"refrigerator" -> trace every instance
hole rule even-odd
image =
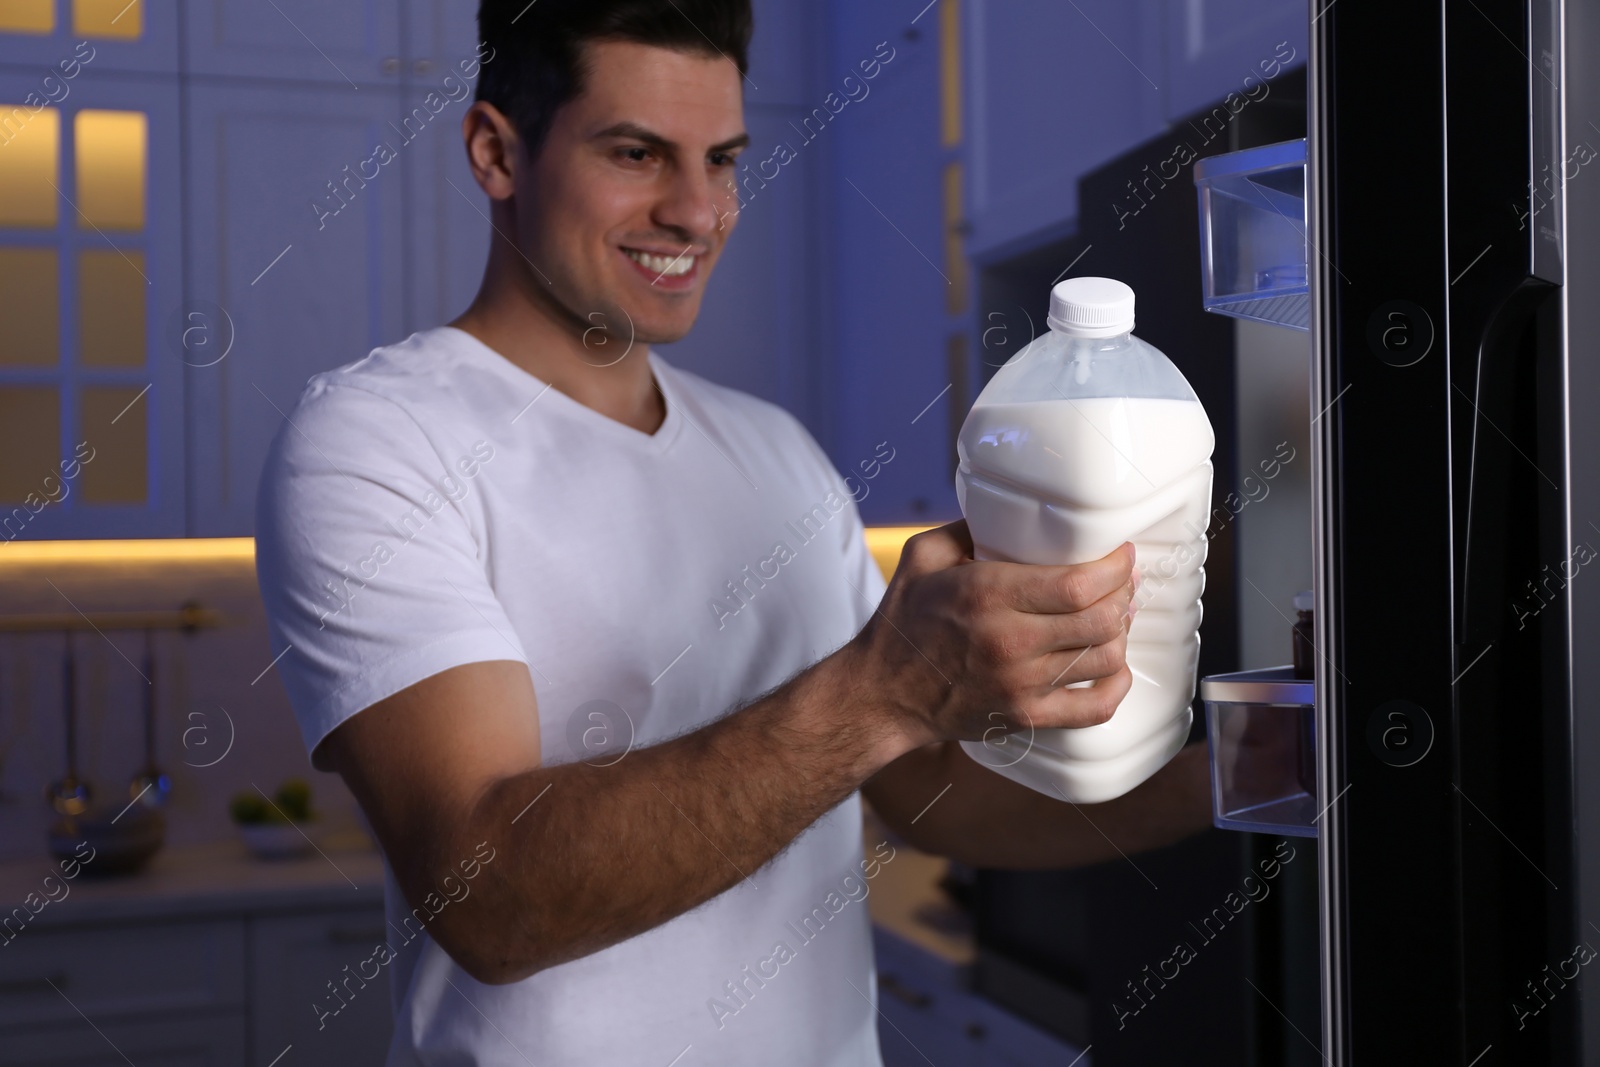
[[[1600,945],[1600,558],[1600,283],[1600,5],[1588,0],[1457,0],[1432,4],[1343,3],[1314,3],[1308,68],[1307,251],[1312,374],[1317,763],[1321,1052],[1330,1064],[1590,1064],[1600,1062],[1600,978],[1584,973]]]
[[[1600,83],[1600,4],[1590,0],[1464,0],[1418,5],[1312,0],[1304,98],[1275,94],[1278,111],[1245,116],[1195,166],[1199,200],[1155,200],[1143,231],[1117,235],[1118,264],[1097,263],[1164,309],[1140,328],[1193,380],[1219,428],[1216,497],[1245,493],[1246,461],[1288,426],[1304,434],[1305,518],[1263,539],[1260,512],[1243,515],[1210,544],[1202,669],[1215,696],[1248,663],[1249,613],[1270,599],[1287,664],[1292,609],[1262,583],[1261,555],[1300,559],[1315,601],[1313,696],[1261,698],[1262,716],[1303,715],[1300,746],[1279,768],[1300,794],[1240,815],[1218,789],[1218,831],[1145,860],[1081,872],[978,875],[979,986],[1020,1013],[1092,1046],[1093,1063],[1572,1065],[1600,1063]],[[1286,840],[1302,851],[1282,871],[1270,902],[1245,911],[1236,933],[1209,943],[1186,979],[1151,987],[1145,967],[1174,923],[1200,914]],[[985,306],[1026,299],[1075,250],[1071,242],[985,271]],[[1108,199],[1170,143],[1158,137],[1083,180],[1079,199]],[[1304,386],[1288,398],[1256,384],[1273,330],[1298,357]],[[1206,183],[1251,177],[1258,213],[1209,214]],[[1156,993],[1138,1022],[1111,1010],[1134,1005],[1127,980]],[[1281,251],[1287,232],[1300,270]]]

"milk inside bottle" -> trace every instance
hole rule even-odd
[[[1197,667],[1214,437],[1206,412],[1185,377],[1160,351],[1133,336],[1135,297],[1131,288],[1117,280],[1085,277],[1065,280],[1052,289],[1047,331],[1007,361],[980,394],[959,434],[956,491],[980,560],[1072,565],[1101,558],[1126,541],[1133,541],[1141,580],[1126,650],[1133,685],[1109,722],[1077,729],[994,730],[983,740],[961,742],[976,761],[1041,792],[1077,803],[1096,803],[1120,796],[1150,777],[1183,746],[1190,728]]]

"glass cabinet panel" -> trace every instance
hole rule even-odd
[[[143,0],[73,0],[73,32],[77,36],[126,40],[137,40],[143,33]]]
[[[0,115],[6,115],[0,154],[0,227],[53,229],[58,221],[60,134],[60,113],[54,108],[35,109],[25,104],[0,104]]]
[[[4,328],[0,332],[0,367],[47,367],[57,363],[59,356],[59,295],[58,254],[54,248],[0,247],[0,302],[5,307]]]
[[[54,0],[0,0],[0,32],[36,34],[50,34],[55,30]]]
[[[84,504],[141,504],[148,496],[148,387],[114,387],[94,386],[80,389],[79,435],[94,446],[94,460],[82,467],[80,486]]]
[[[30,494],[44,495],[48,490],[44,480],[57,474],[60,449],[60,407],[58,390],[51,386],[0,386],[0,455],[5,459],[0,464],[0,505],[16,506],[28,503]]]
[[[132,111],[86,110],[77,112],[74,122],[77,198],[80,227],[104,230],[138,231],[143,229],[145,217],[145,177],[147,169],[147,119],[143,113]]]
[[[146,279],[144,255],[136,250],[86,249],[79,254],[78,313],[80,364],[89,367],[139,368],[144,366],[146,359]]]

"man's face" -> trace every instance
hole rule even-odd
[[[558,110],[536,161],[519,169],[515,192],[520,206],[518,239],[545,276],[533,278],[582,323],[643,344],[680,340],[693,325],[712,269],[737,219],[734,162],[747,139],[743,123],[741,76],[731,61],[622,41],[600,41],[586,46],[590,66],[580,95]]]

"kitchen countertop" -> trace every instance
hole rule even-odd
[[[86,873],[65,881],[57,863],[46,856],[0,863],[0,918],[21,907],[30,893],[45,899],[44,879],[51,876],[70,890],[65,897],[47,903],[29,922],[28,926],[59,926],[206,917],[309,909],[382,907],[384,882],[381,855],[357,834],[318,842],[323,854],[279,860],[258,860],[237,840],[164,848],[138,874],[95,878]],[[977,956],[973,936],[938,885],[948,862],[899,844],[894,857],[871,882],[866,904],[880,936],[887,934],[935,959],[953,977],[964,976]]]
[[[323,853],[283,860],[257,860],[238,839],[162,850],[137,874],[97,878],[85,873],[66,881],[57,862],[46,856],[0,864],[0,918],[17,908],[28,911],[24,903],[30,893],[46,900],[45,878],[55,876],[51,888],[59,896],[59,885],[70,887],[66,895],[48,903],[29,920],[28,927],[220,916],[311,908],[370,908],[383,906],[384,880],[381,855],[373,848],[320,842]]]

